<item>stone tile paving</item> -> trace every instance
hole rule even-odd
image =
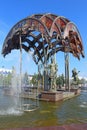
[[[52,126],[48,127],[44,127],[30,128],[11,128],[6,130],[87,130],[87,124],[72,124],[70,125],[56,126],[54,126],[50,127]]]

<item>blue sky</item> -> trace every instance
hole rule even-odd
[[[45,13],[52,13],[58,15],[63,16],[74,22],[79,30],[83,41],[85,55],[85,59],[81,58],[79,62],[79,60],[75,58],[70,54],[70,75],[72,70],[75,67],[78,71],[80,70],[79,76],[87,77],[87,50],[86,52],[87,48],[87,0],[47,0],[7,0],[0,0],[0,68],[3,66],[9,69],[13,67],[11,66],[15,66],[18,71],[19,67],[19,51],[14,50],[14,51],[6,56],[6,58],[2,58],[4,57],[1,55],[2,46],[5,38],[8,33],[13,25],[17,23],[20,20],[28,16],[31,16],[32,14]],[[24,73],[26,71],[30,74],[31,74],[37,71],[37,69],[33,61],[32,62],[32,58],[30,55],[23,51],[23,69]],[[64,73],[64,54],[62,53],[58,53],[57,57],[58,67],[58,72],[59,74]]]

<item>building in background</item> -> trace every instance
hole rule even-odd
[[[7,69],[3,67],[1,68],[0,69],[0,76],[1,74],[4,75],[9,75],[7,74],[12,73],[12,70],[11,69]]]

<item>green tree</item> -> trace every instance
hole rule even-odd
[[[58,78],[57,76],[56,85],[58,85],[60,89],[62,85],[63,87],[65,82],[64,76],[63,73],[61,76],[60,74]]]
[[[0,86],[3,86],[3,76],[4,75],[0,74]]]
[[[5,86],[9,87],[11,85],[11,81],[12,75],[10,72],[8,75],[4,76],[4,80]]]
[[[29,80],[27,72],[24,74],[23,82],[25,85],[29,85]]]
[[[3,74],[0,75],[0,85],[5,87],[9,87],[11,84],[11,79],[12,75],[13,74],[9,73],[5,75]]]
[[[85,84],[86,82],[86,81],[83,77],[80,81],[80,84]]]
[[[62,81],[62,86],[64,86],[65,82],[64,74],[61,75]]]
[[[38,74],[34,74],[31,81],[31,84],[36,85],[38,85]]]

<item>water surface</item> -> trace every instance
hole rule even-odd
[[[35,127],[48,126],[52,126],[64,124],[81,123],[87,123],[87,92],[80,92],[82,93],[78,96],[71,99],[67,100],[63,102],[60,102],[56,103],[40,101],[39,104],[39,109],[35,110],[37,111],[29,112],[24,112],[24,113],[16,109],[15,104],[15,103],[17,99],[13,97],[8,95],[9,96],[3,95],[2,89],[0,89],[0,129],[11,128],[29,127]]]

